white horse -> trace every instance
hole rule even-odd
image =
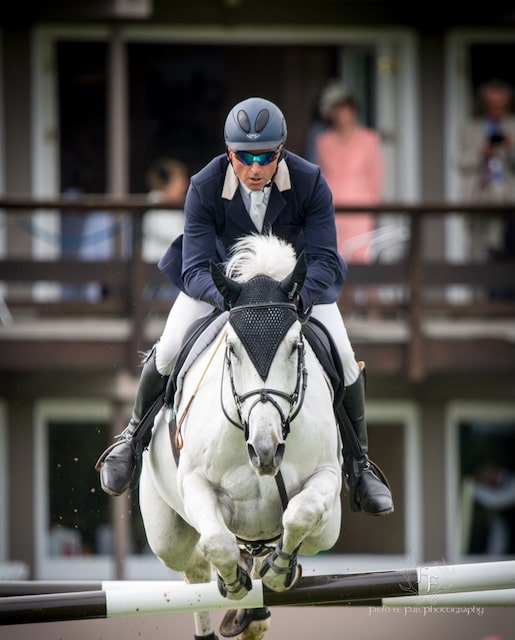
[[[239,241],[224,273],[212,266],[214,281],[232,309],[223,315],[218,335],[188,368],[175,393],[176,440],[181,448],[178,465],[173,459],[169,428],[162,413],[157,417],[149,450],[145,452],[140,489],[140,503],[148,541],[154,554],[170,569],[182,572],[187,583],[209,583],[212,569],[217,573],[220,592],[230,600],[240,600],[252,588],[252,578],[261,578],[265,586],[277,592],[292,588],[300,577],[297,553],[311,555],[333,547],[340,533],[341,447],[332,405],[332,390],[316,357],[304,337],[295,302],[306,273],[305,259],[296,260],[293,247],[273,236],[252,236]],[[269,609],[229,611],[220,629],[222,634],[247,640],[263,638],[269,624]],[[216,640],[208,613],[195,613],[195,639]]]

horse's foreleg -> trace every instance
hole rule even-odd
[[[341,512],[340,496],[342,483],[341,470],[339,466],[334,467],[328,466],[313,475],[305,484],[301,492],[291,499],[283,516],[283,525],[282,550],[286,553],[292,553],[299,549],[304,555],[311,555],[330,548],[334,545],[340,532]]]
[[[215,491],[211,484],[197,471],[184,477],[183,486],[184,503],[188,519],[200,535],[198,546],[203,556],[217,571],[219,578],[219,586],[221,593],[229,599],[238,600],[244,597],[252,587],[250,575],[250,569],[242,557],[234,534],[228,529],[223,516],[221,506]]]
[[[226,613],[220,627],[221,636],[235,638],[237,640],[263,640],[270,626],[271,611],[266,606],[259,608],[249,608],[237,610],[231,610]],[[259,570],[262,564],[263,558],[258,556],[253,559],[253,563],[251,575],[255,579],[259,579]]]
[[[291,499],[283,515],[283,534],[276,548],[265,560],[261,569],[261,576],[264,584],[269,588],[276,591],[283,591],[291,588],[300,577],[300,570],[296,560],[299,550],[306,554],[313,554],[332,547],[338,538],[340,526],[340,509],[339,496],[341,488],[341,474],[338,468],[326,467],[308,480],[300,493]]]
[[[201,555],[196,548],[192,556],[191,566],[183,573],[186,583],[191,584],[208,583],[211,578],[211,568],[209,564]],[[212,626],[211,615],[209,611],[197,611],[193,612],[195,628],[195,640],[218,640],[213,630]]]
[[[194,584],[210,582],[211,577],[211,568],[209,564],[197,549],[198,534],[183,518],[168,505],[158,493],[150,475],[148,466],[144,466],[140,486],[140,505],[143,517],[148,541],[155,555],[167,566],[171,569],[182,572],[186,582]],[[201,640],[218,640],[212,629],[211,617],[209,611],[194,612],[195,637]]]

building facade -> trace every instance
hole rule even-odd
[[[492,17],[412,8],[410,2],[261,2],[259,20],[247,1],[209,0],[177,6],[161,1],[113,2],[38,3],[31,13],[2,10],[0,86],[0,189],[7,207],[1,212],[0,253],[3,261],[60,262],[76,240],[77,226],[67,233],[63,215],[49,207],[37,209],[37,200],[105,194],[122,198],[146,192],[145,170],[154,158],[169,154],[186,162],[192,174],[223,149],[222,126],[228,108],[244,97],[261,94],[282,106],[289,125],[288,149],[303,155],[318,95],[328,80],[340,77],[358,94],[362,119],[380,133],[387,170],[384,201],[374,263],[376,267],[406,260],[410,239],[403,208],[386,205],[447,203],[444,214],[422,215],[422,258],[444,264],[468,264],[468,283],[482,267],[468,262],[469,218],[451,209],[460,199],[460,176],[457,163],[460,124],[473,114],[477,86],[495,76],[515,85],[513,9],[501,2]],[[163,577],[166,573],[147,549],[137,509],[137,496],[110,501],[99,489],[94,460],[128,418],[137,379],[137,354],[129,337],[129,315],[110,306],[104,288],[93,289],[92,307],[69,306],[65,316],[48,311],[52,304],[63,300],[65,276],[56,269],[55,281],[5,277],[0,293],[5,301],[0,332],[0,545],[0,563],[6,575],[24,574],[36,579]],[[489,513],[473,505],[469,487],[480,465],[492,461],[515,473],[515,381],[513,288],[496,316],[482,308],[457,321],[456,303],[465,300],[472,311],[475,292],[457,280],[436,292],[440,310],[424,323],[423,372],[413,375],[406,364],[412,323],[403,316],[397,289],[378,278],[382,302],[397,311],[371,319],[346,298],[341,305],[358,359],[367,360],[371,454],[390,477],[396,503],[395,514],[379,521],[344,509],[342,536],[333,553],[308,562],[327,571],[400,567],[443,560],[452,563],[513,555],[513,545],[488,547]],[[102,270],[132,264],[131,227],[123,213],[105,207],[88,219],[93,226],[86,232],[85,260],[102,286]],[[160,334],[166,311],[157,303],[143,316],[140,346],[147,349]],[[36,201],[28,210],[9,211],[9,200],[21,196]],[[515,538],[512,509],[502,510],[509,537]],[[128,553],[116,556],[120,538]],[[120,534],[120,518],[131,522]]]

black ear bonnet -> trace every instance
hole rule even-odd
[[[302,286],[306,270],[305,260],[301,257],[293,273],[280,282],[264,275],[259,275],[244,283],[238,283],[226,277],[215,264],[210,267],[216,285],[230,306],[229,322],[234,329],[262,379],[265,380],[268,375],[272,362],[279,346],[292,325],[298,318],[298,309],[295,301],[296,295]]]
[[[268,375],[271,365],[278,348],[292,324],[297,320],[297,312],[296,307],[281,290],[278,282],[264,276],[258,276],[242,285],[242,290],[235,305],[230,311],[229,322],[234,329],[262,379],[265,380]],[[264,302],[254,303],[256,299]]]

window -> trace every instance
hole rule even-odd
[[[491,403],[480,407],[463,405],[453,407],[450,413],[449,426],[449,481],[451,485],[449,494],[448,543],[452,557],[459,561],[463,556],[493,559],[515,555],[515,408]]]
[[[96,400],[71,402],[63,400],[39,403],[36,413],[36,488],[36,579],[113,579],[113,551],[114,547],[110,497],[101,490],[99,477],[94,468],[97,458],[111,441],[111,415],[109,403]],[[125,568],[126,578],[171,578],[170,572],[166,572],[150,551],[146,539],[139,509],[138,492],[134,491],[130,496],[129,550]]]
[[[108,424],[94,422],[74,423],[70,421],[48,422],[48,453],[49,519],[49,555],[79,555],[100,554],[105,552],[106,545],[104,532],[108,532],[108,497],[100,490],[93,465],[96,452],[102,451],[107,443]]]
[[[5,407],[0,401],[0,563],[7,557],[8,547],[8,506],[7,502],[8,492],[7,483],[8,479],[7,452],[7,441]]]
[[[7,414],[7,405],[0,399],[0,580],[26,580],[29,576],[29,568],[24,562],[10,559],[10,536],[9,503],[9,468]]]
[[[388,478],[394,500],[394,513],[382,519],[380,528],[376,519],[362,513],[354,513],[350,510],[348,493],[345,489],[342,496],[342,530],[335,551],[346,554],[377,554],[404,555],[406,544],[404,522],[406,514],[405,509],[404,463],[406,442],[404,433],[405,427],[401,421],[391,422],[369,421],[369,457],[381,468]]]
[[[94,468],[95,461],[111,441],[109,424],[104,422],[80,422],[70,420],[66,421],[52,421],[47,424],[48,436],[49,536],[49,555],[100,555],[111,554],[113,550],[112,529],[110,522],[109,496],[101,490],[98,474]],[[135,554],[149,552],[139,510],[138,492],[134,490],[131,494],[130,514],[131,518],[131,531],[129,552]]]
[[[60,190],[64,193],[104,193],[106,189],[106,171],[107,125],[106,100],[107,44],[102,42],[82,42],[60,41],[56,43],[56,56],[58,67],[59,120]]]
[[[394,513],[386,517],[374,518],[361,512],[351,512],[346,489],[342,493],[342,524],[340,538],[330,553],[320,554],[312,558],[303,558],[302,563],[307,573],[312,565],[323,572],[402,567],[418,563],[421,557],[420,468],[419,429],[418,415],[414,406],[404,402],[370,401],[367,405],[367,414],[369,441],[369,456],[384,472],[391,487],[395,509]]]
[[[98,422],[51,421],[47,426],[49,451],[48,462],[49,512],[49,555],[98,555],[111,554],[113,550],[112,529],[110,522],[109,497],[100,488],[98,473],[94,470],[94,464],[99,455],[108,445],[109,424]],[[134,554],[149,553],[139,511],[138,492],[134,490],[131,494],[131,535],[129,552]]]

